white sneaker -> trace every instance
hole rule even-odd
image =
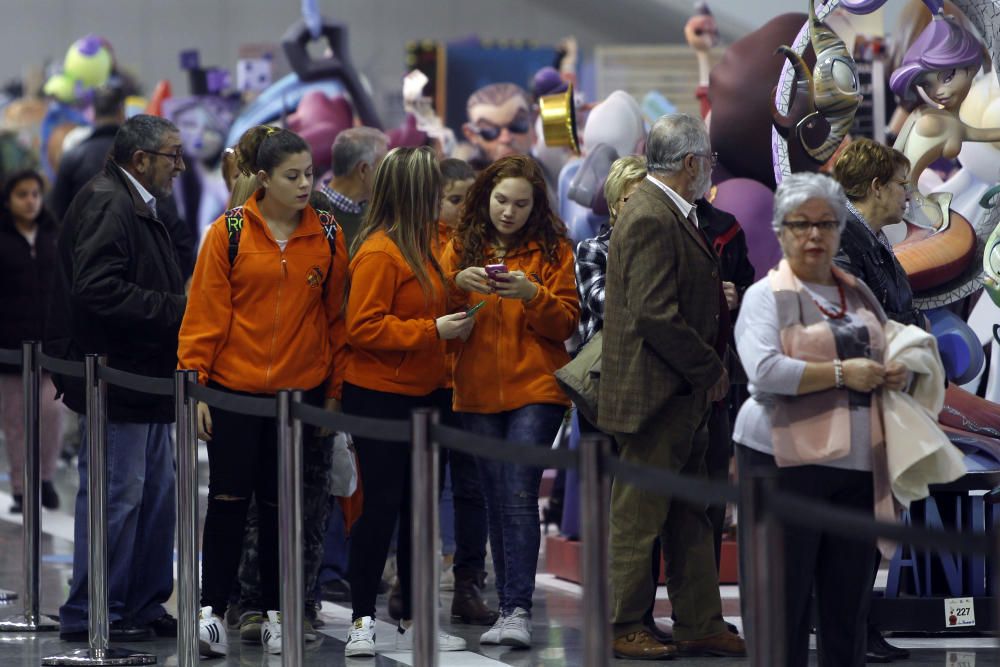
[[[375,621],[373,617],[369,616],[357,618],[354,622],[345,647],[345,657],[375,657]]]
[[[271,654],[280,654],[282,649],[282,638],[281,615],[280,611],[272,610],[267,611],[267,619],[261,624],[261,641],[264,646],[266,651]]]
[[[532,637],[532,625],[530,612],[518,606],[505,620],[500,633],[500,644],[520,648],[530,648]]]
[[[199,617],[199,647],[200,655],[206,657],[219,657],[227,654],[228,638],[223,620],[214,614],[211,606],[202,607]]]
[[[438,631],[438,652],[445,652],[464,651],[467,647],[466,641],[462,638],[447,633],[443,631]],[[415,624],[406,629],[400,624],[397,629],[396,640],[396,649],[402,651],[413,651],[413,631]]]
[[[497,619],[491,628],[482,634],[480,638],[480,645],[500,645],[501,632],[505,622],[505,617],[501,610]]]

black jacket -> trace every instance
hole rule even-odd
[[[102,172],[112,146],[119,126],[115,124],[96,126],[90,136],[61,156],[57,175],[49,199],[50,206],[58,219],[62,219],[76,194],[95,176]]]
[[[912,291],[907,275],[893,253],[882,245],[862,221],[848,211],[846,225],[841,237],[841,246],[834,260],[837,266],[861,279],[871,290],[882,306],[888,318],[904,324],[913,324],[922,328],[924,324],[923,313],[912,304]]]
[[[746,236],[734,215],[713,206],[704,199],[698,199],[696,203],[696,211],[700,227],[715,248],[720,258],[721,280],[734,283],[741,300],[746,290],[754,283],[755,269],[749,260]],[[736,314],[732,318],[735,323]]]
[[[102,174],[90,181],[75,197],[66,214],[59,239],[56,283],[46,326],[45,351],[52,356],[81,361],[86,353],[106,353],[110,367],[149,376],[172,377],[177,361],[178,333],[186,303],[182,274],[171,238],[163,223],[155,219],[121,169],[109,160]],[[173,399],[146,395],[110,386],[108,396],[109,420],[122,422],[165,423],[174,421]],[[57,376],[56,383],[68,407],[81,414],[86,408],[83,381]]]
[[[46,312],[51,297],[55,269],[58,226],[54,218],[45,210],[38,221],[34,253],[29,243],[20,233],[9,215],[0,216],[0,348],[11,349],[20,348],[23,340],[42,340]],[[0,373],[19,373],[19,368],[12,366],[0,366]]]
[[[54,185],[49,198],[49,204],[57,219],[61,220],[78,192],[93,178],[103,172],[119,126],[111,124],[95,127],[91,135],[62,156]],[[185,280],[191,276],[196,256],[197,239],[179,215],[172,195],[157,199],[157,215],[168,230],[177,253]]]

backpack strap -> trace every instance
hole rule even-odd
[[[242,207],[236,207],[225,212],[226,227],[229,241],[228,252],[230,267],[234,265],[237,256],[244,220],[243,211]]]
[[[338,227],[335,218],[331,213],[319,209],[315,209],[331,252],[331,260],[336,256],[336,234]]]
[[[734,239],[742,229],[738,222],[734,222],[732,226],[726,231],[715,239],[712,244],[717,254],[721,256],[722,252],[726,245]]]

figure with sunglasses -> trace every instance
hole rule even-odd
[[[512,83],[498,83],[485,86],[477,90],[467,100],[468,121],[463,128],[465,138],[477,148],[479,155],[469,161],[479,170],[501,158],[513,155],[530,155],[532,146],[535,142],[530,97],[524,89]]]
[[[170,195],[174,179],[184,170],[179,130],[169,120],[140,114],[126,121],[117,132],[104,170],[78,192],[65,215],[59,239],[55,283],[45,334],[46,354],[79,362],[88,353],[106,353],[110,367],[147,376],[171,378],[177,365],[178,332],[186,305],[183,276],[169,231],[160,218],[158,198]],[[111,640],[132,641],[160,636],[176,636],[176,622],[163,607],[173,590],[173,552],[175,519],[172,426],[174,419],[174,400],[110,386],[108,393],[107,454],[108,464],[108,591]],[[82,642],[88,641],[88,594],[87,477],[89,445],[84,428],[79,459],[79,487],[75,510],[73,574],[68,600],[60,609],[61,639]],[[85,411],[84,380],[56,375],[56,384],[67,406],[82,416]]]

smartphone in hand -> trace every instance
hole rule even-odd
[[[510,272],[505,264],[491,264],[484,267],[487,274],[488,278],[497,282],[506,282],[505,279],[496,278],[497,274]]]

